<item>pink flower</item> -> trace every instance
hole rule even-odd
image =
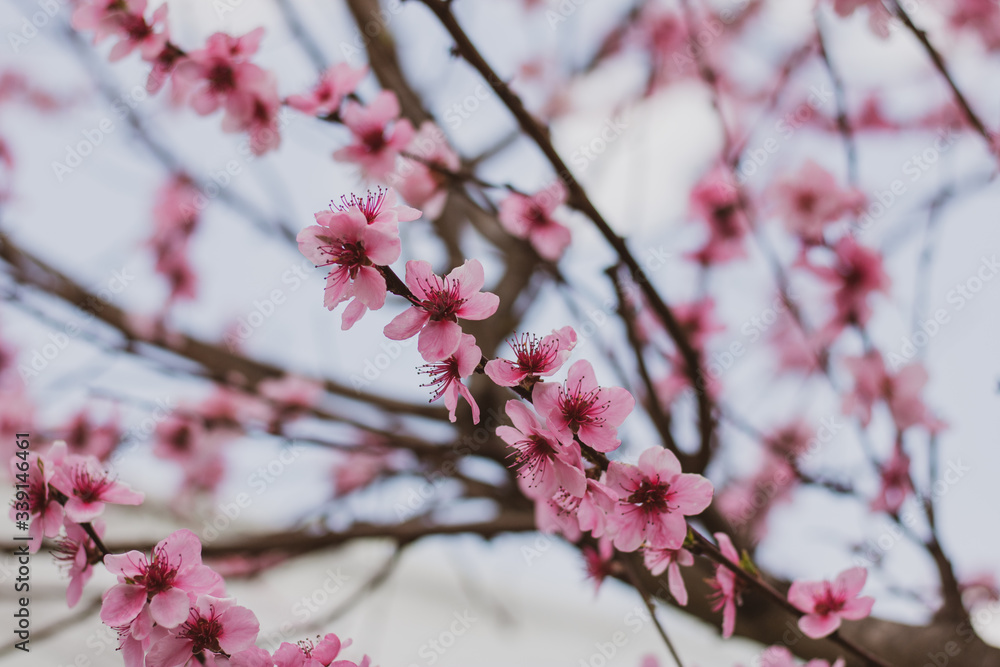
[[[833,581],[805,582],[799,581],[793,582],[788,592],[788,599],[790,603],[805,614],[798,622],[799,627],[806,636],[813,638],[820,638],[830,635],[840,627],[842,619],[857,620],[868,617],[875,600],[870,597],[857,597],[867,579],[867,570],[862,567],[854,567],[843,572]]]
[[[346,63],[338,63],[328,68],[322,75],[318,84],[308,94],[288,96],[287,104],[293,108],[310,115],[327,115],[335,113],[339,108],[343,98],[354,92],[358,85],[368,73],[368,66],[363,66],[355,69]]]
[[[776,182],[771,191],[771,196],[776,212],[790,232],[801,237],[804,243],[811,245],[823,243],[825,226],[858,209],[864,204],[863,194],[855,191],[841,190],[832,174],[812,160],[807,160],[797,171]]]
[[[591,364],[585,360],[579,360],[570,367],[565,384],[539,383],[534,386],[532,397],[536,410],[546,421],[548,427],[565,443],[572,441],[574,433],[585,444],[600,452],[612,451],[620,446],[621,442],[617,438],[617,429],[632,410],[635,402],[633,396],[626,390],[620,387],[604,388],[598,386]]]
[[[228,94],[225,104],[226,114],[221,125],[224,132],[246,132],[249,136],[251,150],[256,155],[261,155],[280,146],[280,136],[279,114],[281,110],[281,101],[277,91],[277,79],[273,73],[261,71],[260,75],[252,78]]]
[[[170,414],[165,420],[158,425],[155,434],[154,454],[161,458],[174,460],[180,463],[185,463],[193,459],[197,451],[200,450],[206,434],[200,421],[184,415]]]
[[[386,281],[376,266],[386,266],[398,260],[401,251],[400,240],[386,226],[370,224],[354,207],[343,210],[317,212],[315,216],[318,223],[303,230],[297,237],[300,251],[318,267],[330,267],[325,292],[324,305],[331,311],[344,301],[351,301],[343,315],[341,328],[348,329],[369,309],[376,310],[383,306],[386,298]]]
[[[783,646],[773,646],[764,650],[761,655],[760,667],[797,667],[798,664],[789,650]],[[806,663],[803,667],[831,667],[830,662],[820,659],[813,659]],[[832,667],[840,667],[844,667],[845,663],[844,659],[840,658],[834,663]]]
[[[147,4],[146,0],[87,0],[76,7],[71,21],[74,28],[78,30],[95,30],[94,43],[98,43],[113,33],[123,38],[112,48],[109,59],[114,62],[124,57],[139,47],[145,60],[152,59],[163,50],[167,40],[165,32],[155,32],[155,27],[166,22],[166,4],[159,7],[153,15],[153,23],[148,25],[143,17]]]
[[[173,74],[175,97],[179,99],[189,98],[192,108],[200,115],[208,115],[223,107],[233,98],[237,115],[244,113],[246,105],[246,97],[234,98],[237,92],[250,92],[268,80],[268,74],[258,66],[247,61],[256,52],[264,33],[264,28],[259,28],[241,37],[237,38],[221,33],[215,33],[208,38],[204,48],[190,52],[187,57],[175,66]]]
[[[714,316],[714,299],[708,297],[697,301],[688,303],[678,304],[674,307],[674,313],[678,323],[684,331],[691,346],[698,350],[703,350],[709,338],[713,333],[725,331],[725,326],[719,323]]]
[[[731,638],[735,628],[736,606],[741,603],[741,592],[744,585],[737,578],[735,573],[723,565],[717,564],[714,578],[708,582],[714,590],[713,596],[714,600],[713,611],[723,611],[722,638]],[[738,554],[730,539],[726,534],[720,532],[714,534],[724,557],[734,563],[738,564],[740,559]]]
[[[842,17],[847,17],[860,7],[866,7],[869,14],[869,26],[873,34],[883,39],[889,37],[892,16],[881,0],[833,0],[834,8],[837,14]]]
[[[407,147],[414,135],[414,128],[408,119],[399,119],[400,109],[398,99],[393,91],[383,90],[366,108],[351,100],[345,102],[341,117],[354,136],[354,143],[335,152],[334,159],[356,163],[369,178],[383,180],[394,170],[399,153]],[[390,130],[389,124],[395,121]]]
[[[452,355],[458,347],[463,333],[457,319],[479,320],[486,319],[495,312],[499,304],[499,298],[494,294],[480,291],[485,281],[483,269],[479,261],[473,259],[454,269],[444,278],[436,276],[427,262],[410,260],[406,265],[405,282],[416,298],[417,303],[393,319],[384,329],[384,335],[393,340],[405,340],[419,333],[418,350],[424,359],[429,362],[440,361]]]
[[[902,431],[913,426],[922,425],[934,433],[944,427],[944,423],[933,417],[920,396],[928,379],[926,371],[920,363],[908,365],[894,375],[890,375],[878,350],[871,350],[861,357],[846,358],[844,362],[855,378],[853,392],[845,397],[843,407],[845,414],[857,414],[865,427],[870,423],[872,406],[881,398],[886,401],[898,430]]]
[[[249,648],[255,642],[259,629],[259,624],[255,616],[250,610],[236,605],[232,598],[222,599],[206,595],[196,597],[185,622],[174,629],[167,636],[152,644],[146,659],[146,667],[178,667],[187,664],[197,656],[207,659],[210,654],[224,653],[233,655]]]
[[[889,276],[884,272],[880,253],[861,246],[850,236],[844,236],[833,246],[836,255],[833,265],[828,267],[822,266],[806,265],[812,272],[835,288],[834,301],[836,312],[831,327],[838,329],[845,325],[852,324],[864,325],[871,313],[871,309],[867,302],[868,296],[877,291],[887,293],[891,284]]]
[[[363,219],[368,225],[377,228],[391,236],[398,236],[398,222],[408,222],[421,218],[421,211],[399,203],[395,191],[391,188],[387,190],[379,187],[375,190],[368,192],[363,200],[352,194],[349,200],[345,196],[341,196],[341,205],[333,204],[339,211],[359,220]]]
[[[517,400],[509,400],[506,405],[506,413],[513,423],[513,427],[504,425],[497,427],[497,435],[515,450],[519,481],[526,495],[537,500],[550,498],[561,488],[574,497],[583,497],[587,487],[579,446],[576,442],[562,443],[544,428],[541,422],[524,404]]]
[[[20,520],[24,518],[23,512],[27,512],[30,523],[28,531],[30,553],[35,553],[40,549],[43,537],[54,537],[58,535],[63,522],[64,508],[56,499],[49,486],[60,460],[65,454],[65,444],[59,443],[50,448],[48,456],[42,456],[34,452],[28,453],[26,459],[11,457],[9,464],[12,478],[25,484],[23,475],[27,475],[27,500],[14,503],[11,507],[10,518]]]
[[[391,186],[397,186],[403,198],[409,203],[422,209],[427,218],[436,219],[441,213],[447,198],[448,176],[427,166],[433,165],[451,172],[457,172],[461,166],[459,155],[449,146],[443,131],[430,121],[425,121],[421,126],[405,150],[404,160],[398,170],[388,176],[385,181]],[[411,159],[408,155],[418,159]]]
[[[482,352],[471,335],[462,334],[458,348],[445,360],[423,365],[421,372],[429,376],[431,381],[420,386],[434,387],[435,393],[431,401],[437,400],[443,396],[445,405],[449,411],[449,420],[455,423],[457,404],[459,395],[465,398],[472,410],[473,423],[478,423],[480,414],[479,407],[471,393],[461,380],[471,375],[482,359]]]
[[[876,511],[882,511],[892,514],[898,513],[907,497],[914,491],[910,476],[910,460],[901,447],[897,442],[892,455],[880,468],[880,488],[878,496],[871,502],[871,510]]]
[[[189,594],[221,595],[224,591],[224,583],[221,577],[201,561],[201,544],[197,536],[188,530],[182,528],[158,543],[149,557],[138,551],[131,551],[125,554],[109,554],[103,559],[108,571],[118,576],[119,582],[105,593],[101,613],[101,620],[111,626],[121,626],[133,623],[141,613],[146,612],[152,621],[165,628],[173,628],[187,619],[190,606]]]
[[[683,473],[675,455],[667,449],[654,447],[646,450],[640,455],[637,466],[614,461],[610,463],[607,473],[607,486],[619,496],[616,513],[612,517],[615,547],[624,552],[636,551],[645,541],[651,548],[680,549],[687,534],[686,516],[700,514],[711,503],[713,487],[710,481],[700,475]]]
[[[89,414],[85,409],[75,414],[64,428],[64,436],[68,451],[72,454],[82,455],[86,454],[91,455],[101,460],[106,460],[119,441],[121,435],[116,416],[102,424],[93,423]]]
[[[655,576],[661,575],[664,571],[668,571],[668,584],[670,592],[680,606],[687,606],[688,596],[680,570],[680,565],[689,566],[694,565],[694,556],[684,548],[669,549],[645,548],[643,551],[644,563],[647,569]]]
[[[561,181],[557,181],[534,195],[528,196],[513,192],[500,204],[499,219],[504,228],[513,235],[519,238],[528,239],[540,256],[550,261],[557,261],[563,254],[571,239],[570,231],[554,219],[553,213],[566,200],[566,190]]]
[[[567,326],[553,332],[539,340],[534,334],[522,334],[520,338],[508,343],[515,355],[516,361],[501,359],[495,359],[488,362],[485,367],[485,373],[499,386],[511,387],[519,385],[526,379],[536,380],[540,376],[551,376],[565,363],[576,344],[577,336],[572,327]]]
[[[336,634],[328,633],[316,645],[307,640],[296,645],[284,641],[274,655],[274,662],[279,667],[357,667],[356,663],[346,660],[336,660],[341,650],[351,645],[350,639],[342,642]]]
[[[66,537],[57,540],[56,547],[53,551],[54,558],[65,565],[71,579],[67,591],[67,603],[70,608],[74,607],[79,601],[85,584],[92,577],[93,571],[92,564],[101,562],[102,553],[97,547],[90,535],[78,524],[71,522],[65,522]],[[92,527],[99,538],[103,538],[105,527],[104,522],[98,519],[92,523]]]
[[[711,171],[696,185],[691,194],[691,209],[693,214],[707,224],[709,233],[708,240],[702,248],[691,254],[692,259],[706,265],[724,262],[747,256],[743,241],[749,230],[749,226],[744,215],[740,212],[738,192],[722,167],[717,167]]]
[[[616,494],[601,482],[587,478],[586,489],[582,497],[573,495],[561,487],[551,498],[544,500],[536,500],[535,507],[536,522],[540,531],[548,533],[561,533],[571,541],[578,541],[583,532],[590,532],[594,538],[600,538],[606,535],[608,524],[608,514],[613,511],[616,500]]]
[[[606,539],[599,539],[597,550],[587,545],[581,551],[584,561],[587,577],[595,582],[595,593],[599,591],[600,586],[604,579],[616,571],[616,564],[613,558],[614,551],[611,542]]]
[[[78,523],[88,522],[100,515],[106,503],[133,505],[141,504],[144,497],[142,493],[133,491],[124,484],[113,480],[108,472],[104,471],[96,458],[89,456],[84,457],[68,456],[63,465],[58,465],[51,481],[52,486],[68,497],[64,507],[67,517],[71,520]]]

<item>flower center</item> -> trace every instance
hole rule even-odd
[[[235,75],[231,66],[226,62],[219,62],[211,67],[206,77],[209,83],[211,90],[216,93],[223,93],[231,91],[236,87],[235,82]]]
[[[816,601],[814,613],[821,615],[826,615],[833,612],[839,612],[843,606],[843,601],[837,598],[828,587],[822,598]]]
[[[215,653],[222,653],[218,638],[222,635],[222,625],[213,614],[210,618],[199,617],[193,621],[189,621],[184,624],[180,636],[193,641],[192,654],[196,655],[204,650],[208,650]]]
[[[102,494],[113,485],[103,473],[95,477],[85,466],[79,465],[73,469],[72,477],[73,479],[73,495],[77,497],[84,502],[92,502],[100,500]]]
[[[135,582],[146,587],[148,599],[173,587],[173,582],[177,573],[177,568],[171,565],[166,555],[161,551],[154,554],[152,562],[147,562],[140,566],[142,573],[135,578]]]
[[[434,392],[431,402],[440,398],[454,381],[460,380],[460,375],[457,358],[453,355],[450,357],[441,361],[424,365],[420,368],[419,372],[430,377],[427,383],[420,385],[422,387],[432,387]]]
[[[544,345],[536,336],[529,334],[523,334],[520,338],[509,344],[516,356],[519,369],[530,374],[538,374],[545,371],[555,360],[558,346],[553,342]]]
[[[446,320],[457,321],[457,312],[467,300],[460,298],[460,285],[446,277],[426,282],[423,286],[426,296],[421,305],[429,314],[431,320],[438,321]]]
[[[666,513],[672,510],[669,505],[670,489],[669,483],[644,479],[625,501],[627,503],[641,506],[643,509],[658,513]]]
[[[385,200],[386,191],[379,186],[375,192],[369,191],[363,200],[352,194],[350,201],[344,196],[341,197],[342,205],[338,205],[334,204],[338,210],[343,211],[352,208],[357,208],[364,214],[368,223],[371,224],[380,213]]]
[[[598,390],[593,390],[581,393],[579,389],[571,393],[560,389],[559,407],[571,430],[575,432],[583,425],[590,424],[601,425],[606,420],[598,415],[605,411],[609,405],[608,403],[597,404],[598,396]]]

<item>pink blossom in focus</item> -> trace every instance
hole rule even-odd
[[[686,516],[697,515],[706,509],[712,500],[713,487],[710,481],[700,475],[683,473],[676,456],[667,449],[653,447],[644,451],[635,465],[614,461],[609,464],[607,475],[607,486],[619,496],[615,514],[611,517],[615,548],[625,552],[635,551],[644,543],[653,548],[666,549],[680,549],[687,535]]]
[[[408,146],[414,135],[414,128],[408,119],[399,119],[400,110],[399,101],[394,92],[383,89],[367,107],[351,100],[345,103],[341,114],[343,122],[351,131],[355,142],[334,152],[334,159],[357,164],[368,178],[382,181],[395,169],[397,156]]]
[[[232,598],[222,599],[203,594],[194,600],[186,621],[172,630],[169,635],[152,644],[146,659],[146,667],[181,667],[200,656],[204,659],[211,659],[210,654],[226,653],[232,655],[250,648],[256,639],[260,625],[251,610],[236,605]]]
[[[672,549],[661,549],[649,547],[643,549],[644,565],[655,576],[660,576],[664,571],[668,571],[668,584],[670,592],[679,605],[686,606],[688,600],[688,596],[680,570],[681,565],[688,567],[694,564],[693,554],[684,548]]]
[[[453,354],[461,341],[462,331],[457,322],[459,318],[471,320],[482,320],[492,316],[499,304],[499,299],[495,294],[480,291],[485,281],[483,269],[479,261],[472,258],[443,278],[434,274],[429,263],[415,260],[408,261],[406,265],[405,282],[417,300],[416,304],[394,318],[384,329],[384,335],[391,340],[405,340],[419,333],[418,349],[424,360],[431,363],[445,359]]]
[[[798,620],[799,627],[806,636],[813,638],[820,638],[830,635],[840,627],[842,619],[857,620],[868,617],[875,600],[870,597],[858,597],[867,577],[867,570],[862,567],[855,567],[842,572],[833,582],[827,581],[812,582],[794,581],[788,592],[788,601],[806,614]]]
[[[604,388],[598,386],[592,366],[587,360],[579,360],[570,367],[566,382],[561,384],[541,382],[534,386],[532,397],[536,410],[546,421],[548,427],[565,443],[572,441],[574,433],[585,444],[600,452],[612,451],[620,446],[621,442],[617,437],[617,428],[631,412],[635,403],[634,397],[625,389],[618,387]]]
[[[566,189],[560,180],[530,197],[517,193],[512,193],[500,203],[499,220],[506,230],[518,238],[528,239],[540,256],[550,261],[557,261],[563,254],[571,239],[570,230],[554,219],[553,212],[566,201]]]
[[[112,479],[109,473],[104,470],[97,459],[91,456],[78,457],[69,455],[62,464],[57,466],[51,481],[52,486],[68,497],[64,506],[67,517],[74,522],[81,523],[90,521],[100,515],[106,503],[130,505],[142,504],[144,494],[132,490],[122,483]]]
[[[286,102],[289,106],[305,114],[322,116],[336,113],[343,99],[348,95],[354,92],[358,85],[368,73],[368,66],[363,66],[355,68],[346,63],[338,63],[326,69],[317,85],[307,94],[289,96]]]
[[[54,537],[58,535],[63,522],[64,509],[50,489],[50,484],[55,474],[56,469],[65,455],[65,446],[62,442],[51,447],[47,456],[40,455],[35,452],[29,452],[24,460],[14,456],[8,461],[12,478],[27,473],[27,511],[29,515],[28,543],[29,553],[35,553],[40,549],[43,537]],[[19,512],[26,511],[15,503],[10,510],[10,517],[13,521]]]
[[[520,401],[511,399],[506,403],[506,413],[513,423],[513,427],[504,425],[497,427],[496,434],[514,449],[518,468],[518,479],[526,495],[537,500],[552,497],[560,487],[573,496],[582,497],[587,487],[579,445],[574,441],[564,444],[546,430],[534,413]]]
[[[347,660],[337,659],[342,649],[346,648],[351,645],[351,640],[341,641],[338,636],[332,633],[327,633],[318,643],[314,644],[307,640],[294,645],[284,641],[274,653],[274,663],[279,667],[358,667],[355,663]]]
[[[108,571],[117,576],[119,582],[105,593],[101,613],[101,620],[112,627],[130,624],[142,613],[147,613],[153,622],[167,628],[173,628],[187,619],[190,606],[189,594],[223,595],[224,583],[221,577],[201,562],[201,544],[197,536],[189,530],[183,529],[174,532],[156,545],[150,557],[136,550],[123,554],[109,554],[103,559]]]
[[[576,344],[577,336],[572,327],[566,326],[540,339],[532,334],[524,334],[508,343],[515,355],[515,361],[497,358],[488,362],[485,367],[485,374],[498,385],[509,387],[517,386],[527,379],[536,380],[540,376],[551,376],[565,363]]]
[[[424,365],[421,372],[429,376],[430,381],[420,386],[434,387],[433,401],[443,397],[445,405],[449,412],[450,422],[455,422],[458,399],[460,395],[466,399],[472,411],[473,423],[478,423],[480,414],[479,407],[471,393],[461,381],[473,373],[482,359],[482,353],[473,336],[462,333],[458,348],[446,359]]]
[[[310,226],[299,233],[297,238],[300,251],[318,267],[330,267],[325,290],[324,304],[330,311],[345,301],[351,301],[343,315],[341,328],[348,329],[369,309],[376,310],[383,306],[386,298],[386,280],[376,267],[389,265],[398,259],[401,251],[399,238],[385,227],[368,224],[362,215],[352,214],[352,209],[341,211],[322,211],[315,214],[317,225]]]

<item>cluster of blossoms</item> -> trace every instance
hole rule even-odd
[[[103,543],[104,525],[100,518],[106,504],[140,505],[144,496],[112,478],[95,456],[68,453],[65,442],[58,441],[44,454],[21,451],[10,460],[12,478],[28,487],[23,500],[16,500],[11,509],[11,519],[29,522],[29,552],[38,552],[45,537],[56,538],[53,556],[64,565],[70,579],[66,599],[71,608],[79,602],[84,586],[92,576],[94,566],[102,563],[118,582],[103,593],[100,620],[118,632],[120,649],[125,667],[181,667],[193,664],[242,667],[370,667],[367,655],[358,663],[338,658],[342,649],[350,644],[329,633],[319,643],[282,644],[273,655],[255,645],[260,625],[254,613],[226,595],[224,577],[202,562],[202,546],[197,536],[186,528],[174,532],[155,545],[150,554],[135,551],[119,554],[108,553]]]

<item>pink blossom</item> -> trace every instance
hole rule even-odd
[[[794,658],[792,653],[785,646],[773,646],[764,650],[760,657],[760,667],[797,667],[798,664]],[[803,667],[831,667],[828,661],[820,659],[814,659],[807,662]],[[844,659],[840,658],[831,666],[834,667],[844,667],[845,663]]]
[[[349,200],[346,196],[341,196],[341,204],[332,203],[339,211],[382,231],[391,236],[398,236],[398,222],[411,222],[421,217],[421,211],[399,203],[394,189],[385,189],[379,187],[372,191],[368,191],[363,200],[352,194]]]
[[[28,531],[28,544],[30,553],[35,553],[40,549],[43,537],[54,537],[58,535],[63,522],[64,509],[50,489],[50,485],[61,457],[65,455],[65,445],[61,443],[50,448],[48,456],[42,456],[34,452],[27,453],[26,460],[16,456],[9,460],[11,476],[23,483],[17,476],[27,474],[27,500],[13,503],[10,510],[10,516],[12,520],[24,518],[22,512],[27,512],[30,523]]]
[[[369,178],[383,180],[395,169],[397,157],[409,144],[414,135],[414,128],[408,119],[399,119],[400,109],[398,99],[393,91],[384,90],[380,92],[367,107],[349,99],[345,104],[341,115],[344,123],[351,131],[354,137],[354,143],[336,151],[333,158],[343,161],[356,163]]]
[[[694,302],[677,304],[674,308],[674,313],[678,323],[683,330],[691,346],[698,350],[704,350],[710,336],[714,333],[725,331],[725,326],[718,322],[714,316],[715,303],[711,296]]]
[[[692,259],[706,265],[725,262],[747,256],[743,241],[749,230],[749,224],[740,209],[739,194],[725,170],[720,166],[711,171],[696,185],[691,194],[691,206],[692,214],[707,224],[709,235],[705,245],[691,255]]]
[[[805,614],[798,622],[799,627],[806,636],[813,638],[820,638],[830,635],[840,627],[842,619],[857,620],[868,617],[875,600],[870,597],[858,597],[867,577],[867,570],[861,566],[842,571],[833,582],[827,581],[812,582],[794,581],[788,592],[788,599],[790,603]]]
[[[485,372],[497,385],[509,387],[517,386],[526,380],[537,380],[539,376],[551,376],[565,363],[576,344],[577,336],[572,327],[566,326],[540,339],[532,334],[524,334],[508,343],[515,355],[515,362],[497,358],[486,363]]]
[[[893,449],[893,455],[880,467],[880,487],[878,495],[871,503],[871,510],[876,511],[882,511],[892,514],[897,514],[908,496],[914,492],[910,475],[910,460],[898,443]]]
[[[277,79],[273,73],[261,71],[260,75],[248,80],[227,95],[225,105],[226,113],[222,123],[222,129],[226,132],[246,132],[249,137],[251,150],[256,155],[261,155],[280,146],[280,119],[281,103],[277,90]]]
[[[723,611],[722,637],[727,639],[731,637],[735,628],[736,608],[741,602],[741,592],[744,584],[736,578],[736,574],[722,564],[716,564],[715,569],[715,576],[708,582],[714,591],[713,596],[714,601],[713,611]],[[733,563],[738,564],[740,559],[739,555],[728,536],[720,532],[714,534],[720,550],[724,557]]]
[[[606,577],[613,574],[620,569],[613,558],[614,550],[610,540],[605,538],[597,540],[597,550],[587,545],[582,548],[581,553],[584,559],[585,569],[588,578],[595,582],[595,593],[599,591],[600,585]]]
[[[680,606],[687,606],[688,596],[680,569],[681,565],[688,567],[694,564],[694,556],[684,548],[674,549],[660,549],[646,547],[643,551],[644,564],[654,576],[660,576],[664,571],[668,571],[668,586],[671,594]]]
[[[71,522],[65,522],[66,536],[58,540],[52,554],[57,561],[61,561],[70,577],[70,581],[67,591],[67,604],[71,609],[79,602],[84,586],[93,574],[92,564],[101,562],[102,554],[89,534],[78,524]],[[104,536],[105,526],[103,521],[97,519],[92,524],[92,528],[100,539]]]
[[[706,509],[711,502],[713,491],[712,483],[700,475],[681,472],[680,464],[675,455],[667,449],[654,447],[646,450],[639,456],[638,466],[614,461],[609,464],[607,475],[607,486],[618,495],[617,507],[611,518],[615,547],[624,552],[636,551],[644,542],[654,549],[680,549],[687,535],[686,516],[697,515]]]
[[[370,224],[354,207],[343,210],[316,212],[317,224],[304,229],[297,237],[300,251],[318,267],[331,267],[325,290],[324,306],[332,310],[345,301],[351,301],[343,315],[341,328],[348,329],[369,309],[376,310],[383,306],[386,298],[386,280],[376,267],[389,265],[398,259],[401,251],[399,238],[387,226]]]
[[[440,361],[452,355],[458,347],[463,333],[457,319],[479,320],[486,319],[495,312],[499,304],[499,298],[494,294],[480,291],[485,281],[483,268],[478,260],[473,259],[454,269],[444,279],[435,275],[428,262],[411,260],[406,263],[405,282],[417,301],[412,307],[395,317],[384,329],[384,335],[391,340],[406,340],[419,333],[418,350],[426,362]]]
[[[233,655],[249,648],[255,642],[259,629],[259,624],[255,616],[250,610],[236,605],[232,598],[222,599],[202,594],[194,600],[186,621],[172,630],[169,635],[152,644],[146,659],[146,667],[178,667],[187,664],[197,656],[208,658],[210,654],[224,653]]]
[[[548,533],[561,533],[571,541],[578,541],[583,532],[590,532],[594,538],[601,538],[607,534],[608,522],[608,514],[613,511],[616,500],[616,493],[600,482],[587,478],[586,489],[582,497],[573,495],[561,487],[551,498],[544,500],[536,500],[535,507],[536,522],[540,531]]]
[[[338,110],[343,99],[348,95],[354,92],[358,85],[368,73],[368,66],[363,66],[355,68],[346,63],[338,63],[326,69],[317,85],[307,94],[289,96],[287,100],[288,105],[306,114],[319,116],[333,114]]]
[[[199,115],[206,116],[224,107],[229,111],[228,104],[232,99],[235,115],[245,119],[250,97],[246,94],[268,86],[269,75],[259,67],[247,61],[256,52],[265,33],[263,28],[258,28],[240,37],[234,37],[218,31],[206,40],[204,48],[190,52],[186,58],[175,66],[173,76],[175,95],[178,99],[190,99],[191,106]]]
[[[120,60],[138,47],[145,59],[151,59],[163,50],[167,40],[165,32],[156,32],[155,27],[166,22],[166,4],[159,7],[153,16],[153,24],[148,24],[143,17],[147,4],[146,0],[87,0],[76,6],[71,21],[75,30],[95,30],[94,42],[98,43],[110,35],[119,35],[122,39],[112,49],[108,59],[113,61]]]
[[[991,0],[957,0],[950,4],[950,10],[948,16],[949,22],[956,28],[970,30],[977,33],[987,49],[991,51],[1000,50],[1000,7]]]
[[[91,456],[80,457],[68,455],[66,460],[62,465],[58,465],[50,483],[68,498],[64,506],[67,517],[71,520],[78,523],[88,522],[100,515],[106,503],[137,505],[142,503],[144,494],[132,490],[124,484],[113,480],[108,472],[104,471],[97,459]]]
[[[328,633],[316,645],[307,640],[294,645],[284,641],[274,654],[274,661],[277,667],[358,667],[354,662],[346,660],[337,660],[341,650],[350,646],[352,640],[341,641],[338,636],[332,633]]]
[[[583,497],[587,487],[579,445],[571,440],[567,445],[562,443],[544,428],[540,420],[519,400],[509,400],[506,405],[506,413],[513,423],[513,427],[504,425],[497,427],[497,435],[514,449],[518,468],[518,479],[526,495],[537,500],[550,498],[560,487],[572,496]]]
[[[500,203],[499,219],[504,228],[514,236],[528,240],[541,257],[550,261],[557,261],[563,254],[571,239],[570,231],[553,217],[555,210],[566,201],[566,190],[562,182],[557,180],[553,184],[533,195],[527,196],[517,193],[511,194]]]
[[[863,195],[853,190],[841,190],[832,174],[812,160],[808,160],[797,171],[777,181],[772,188],[771,195],[775,210],[789,231],[799,236],[807,244],[822,244],[824,237],[824,230],[827,225],[860,208],[864,202]]]
[[[197,536],[189,530],[183,529],[174,532],[155,546],[150,558],[138,551],[131,551],[125,554],[109,554],[103,559],[108,571],[118,576],[119,582],[105,593],[101,613],[101,620],[112,626],[130,625],[142,612],[147,612],[152,621],[165,628],[173,628],[187,619],[190,606],[189,594],[221,595],[224,591],[224,583],[221,577],[201,562],[201,544]]]
[[[567,380],[562,384],[540,382],[533,387],[532,398],[537,411],[546,421],[548,427],[564,443],[572,442],[574,433],[585,444],[600,452],[607,452],[618,448],[621,443],[617,436],[617,429],[632,410],[635,403],[633,396],[626,390],[620,387],[604,388],[598,386],[592,366],[587,360],[579,360],[570,367]]]
[[[853,324],[864,325],[871,315],[871,308],[867,302],[869,295],[876,291],[887,293],[891,284],[890,277],[883,271],[881,254],[877,251],[868,249],[858,243],[850,236],[844,236],[834,245],[835,258],[832,266],[806,265],[812,272],[835,288],[834,301],[836,312],[831,327],[838,329],[844,325]]]
[[[869,14],[869,26],[873,34],[883,39],[889,36],[892,17],[885,5],[879,0],[833,0],[834,8],[839,16],[846,17],[852,14],[860,7],[866,7]]]
[[[474,336],[462,333],[458,348],[446,359],[424,365],[421,372],[429,376],[430,381],[420,386],[434,387],[433,401],[443,397],[445,405],[449,412],[449,420],[454,423],[456,419],[456,412],[459,394],[465,398],[472,410],[473,423],[478,423],[480,415],[479,407],[471,393],[461,381],[473,373],[482,359],[482,352],[475,342]]]
[[[64,440],[70,453],[81,455],[91,455],[101,460],[105,460],[117,445],[121,435],[116,416],[101,425],[93,423],[89,414],[86,410],[80,410],[64,427]]]
[[[450,172],[458,172],[461,166],[460,157],[449,145],[443,131],[430,121],[425,121],[421,126],[405,150],[404,159],[400,168],[385,179],[388,184],[397,186],[403,198],[412,205],[421,208],[428,219],[436,219],[441,213],[447,198],[448,175],[431,168],[435,166]]]
[[[871,350],[861,357],[848,357],[844,362],[854,377],[854,390],[844,398],[843,409],[846,414],[856,414],[864,427],[870,423],[872,406],[881,398],[886,401],[898,430],[902,431],[913,426],[922,425],[934,433],[944,427],[944,423],[933,417],[920,396],[928,379],[926,371],[920,363],[908,365],[892,376],[887,370],[881,355],[877,350]]]
[[[161,458],[174,460],[180,463],[185,463],[191,460],[204,442],[205,432],[200,421],[189,416],[172,413],[165,420],[158,424],[155,433],[154,454]]]

